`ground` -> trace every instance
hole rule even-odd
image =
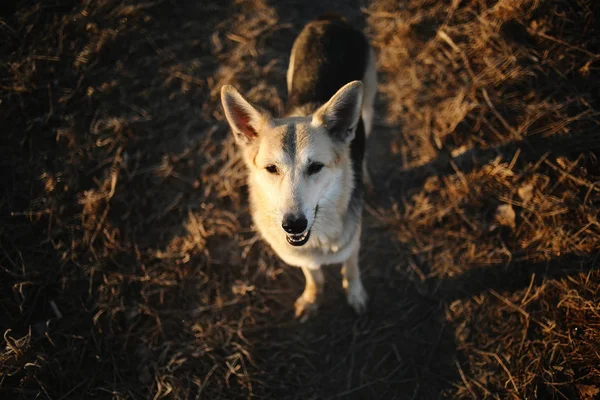
[[[0,393],[7,398],[186,398],[413,399],[464,398],[596,398],[600,392],[600,222],[599,6],[593,0],[532,1],[266,1],[53,1],[20,1],[0,7],[0,99],[2,190],[0,201]],[[376,188],[367,195],[360,262],[371,299],[367,315],[357,318],[345,302],[338,266],[327,267],[327,296],[319,315],[302,325],[293,318],[293,303],[304,287],[302,272],[283,264],[255,233],[248,212],[244,168],[220,108],[219,93],[222,84],[232,84],[253,101],[281,113],[286,97],[285,72],[293,39],[308,20],[331,10],[343,14],[368,34],[377,53],[380,80],[375,127],[369,143],[369,161]]]

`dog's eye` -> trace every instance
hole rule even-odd
[[[265,169],[271,174],[277,174],[278,172],[278,170],[276,166],[274,165],[268,165]]]
[[[309,166],[307,171],[308,175],[312,175],[316,174],[321,171],[324,165],[320,163],[311,163]]]

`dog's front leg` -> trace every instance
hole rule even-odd
[[[359,266],[359,248],[358,244],[349,258],[344,264],[342,268],[343,281],[342,282],[343,288],[346,290],[348,303],[354,309],[357,314],[362,314],[366,309],[368,297],[361,280]]]
[[[300,319],[300,322],[306,322],[309,318],[317,313],[323,291],[324,283],[324,276],[321,267],[313,268],[302,267],[302,270],[305,276],[306,282],[304,291],[300,297],[296,300],[295,307],[295,316]]]

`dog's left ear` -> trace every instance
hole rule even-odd
[[[324,126],[335,139],[348,144],[354,137],[356,128],[361,114],[363,93],[363,85],[361,81],[352,81],[344,86],[335,93],[330,100],[319,108],[313,115],[312,123]]]

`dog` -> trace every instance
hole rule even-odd
[[[372,129],[377,81],[375,54],[366,36],[341,17],[325,16],[306,24],[292,46],[287,76],[288,101],[284,118],[273,118],[270,113],[247,100],[232,86],[226,85],[221,88],[221,99],[226,118],[247,166],[249,197],[253,221],[263,238],[286,264],[302,268],[306,281],[305,289],[295,304],[295,316],[304,322],[318,311],[324,287],[324,277],[321,266],[342,263],[343,284],[349,305],[360,315],[366,310],[368,296],[362,282],[359,267],[359,257],[363,201],[363,179],[368,182],[365,154],[366,140]]]

